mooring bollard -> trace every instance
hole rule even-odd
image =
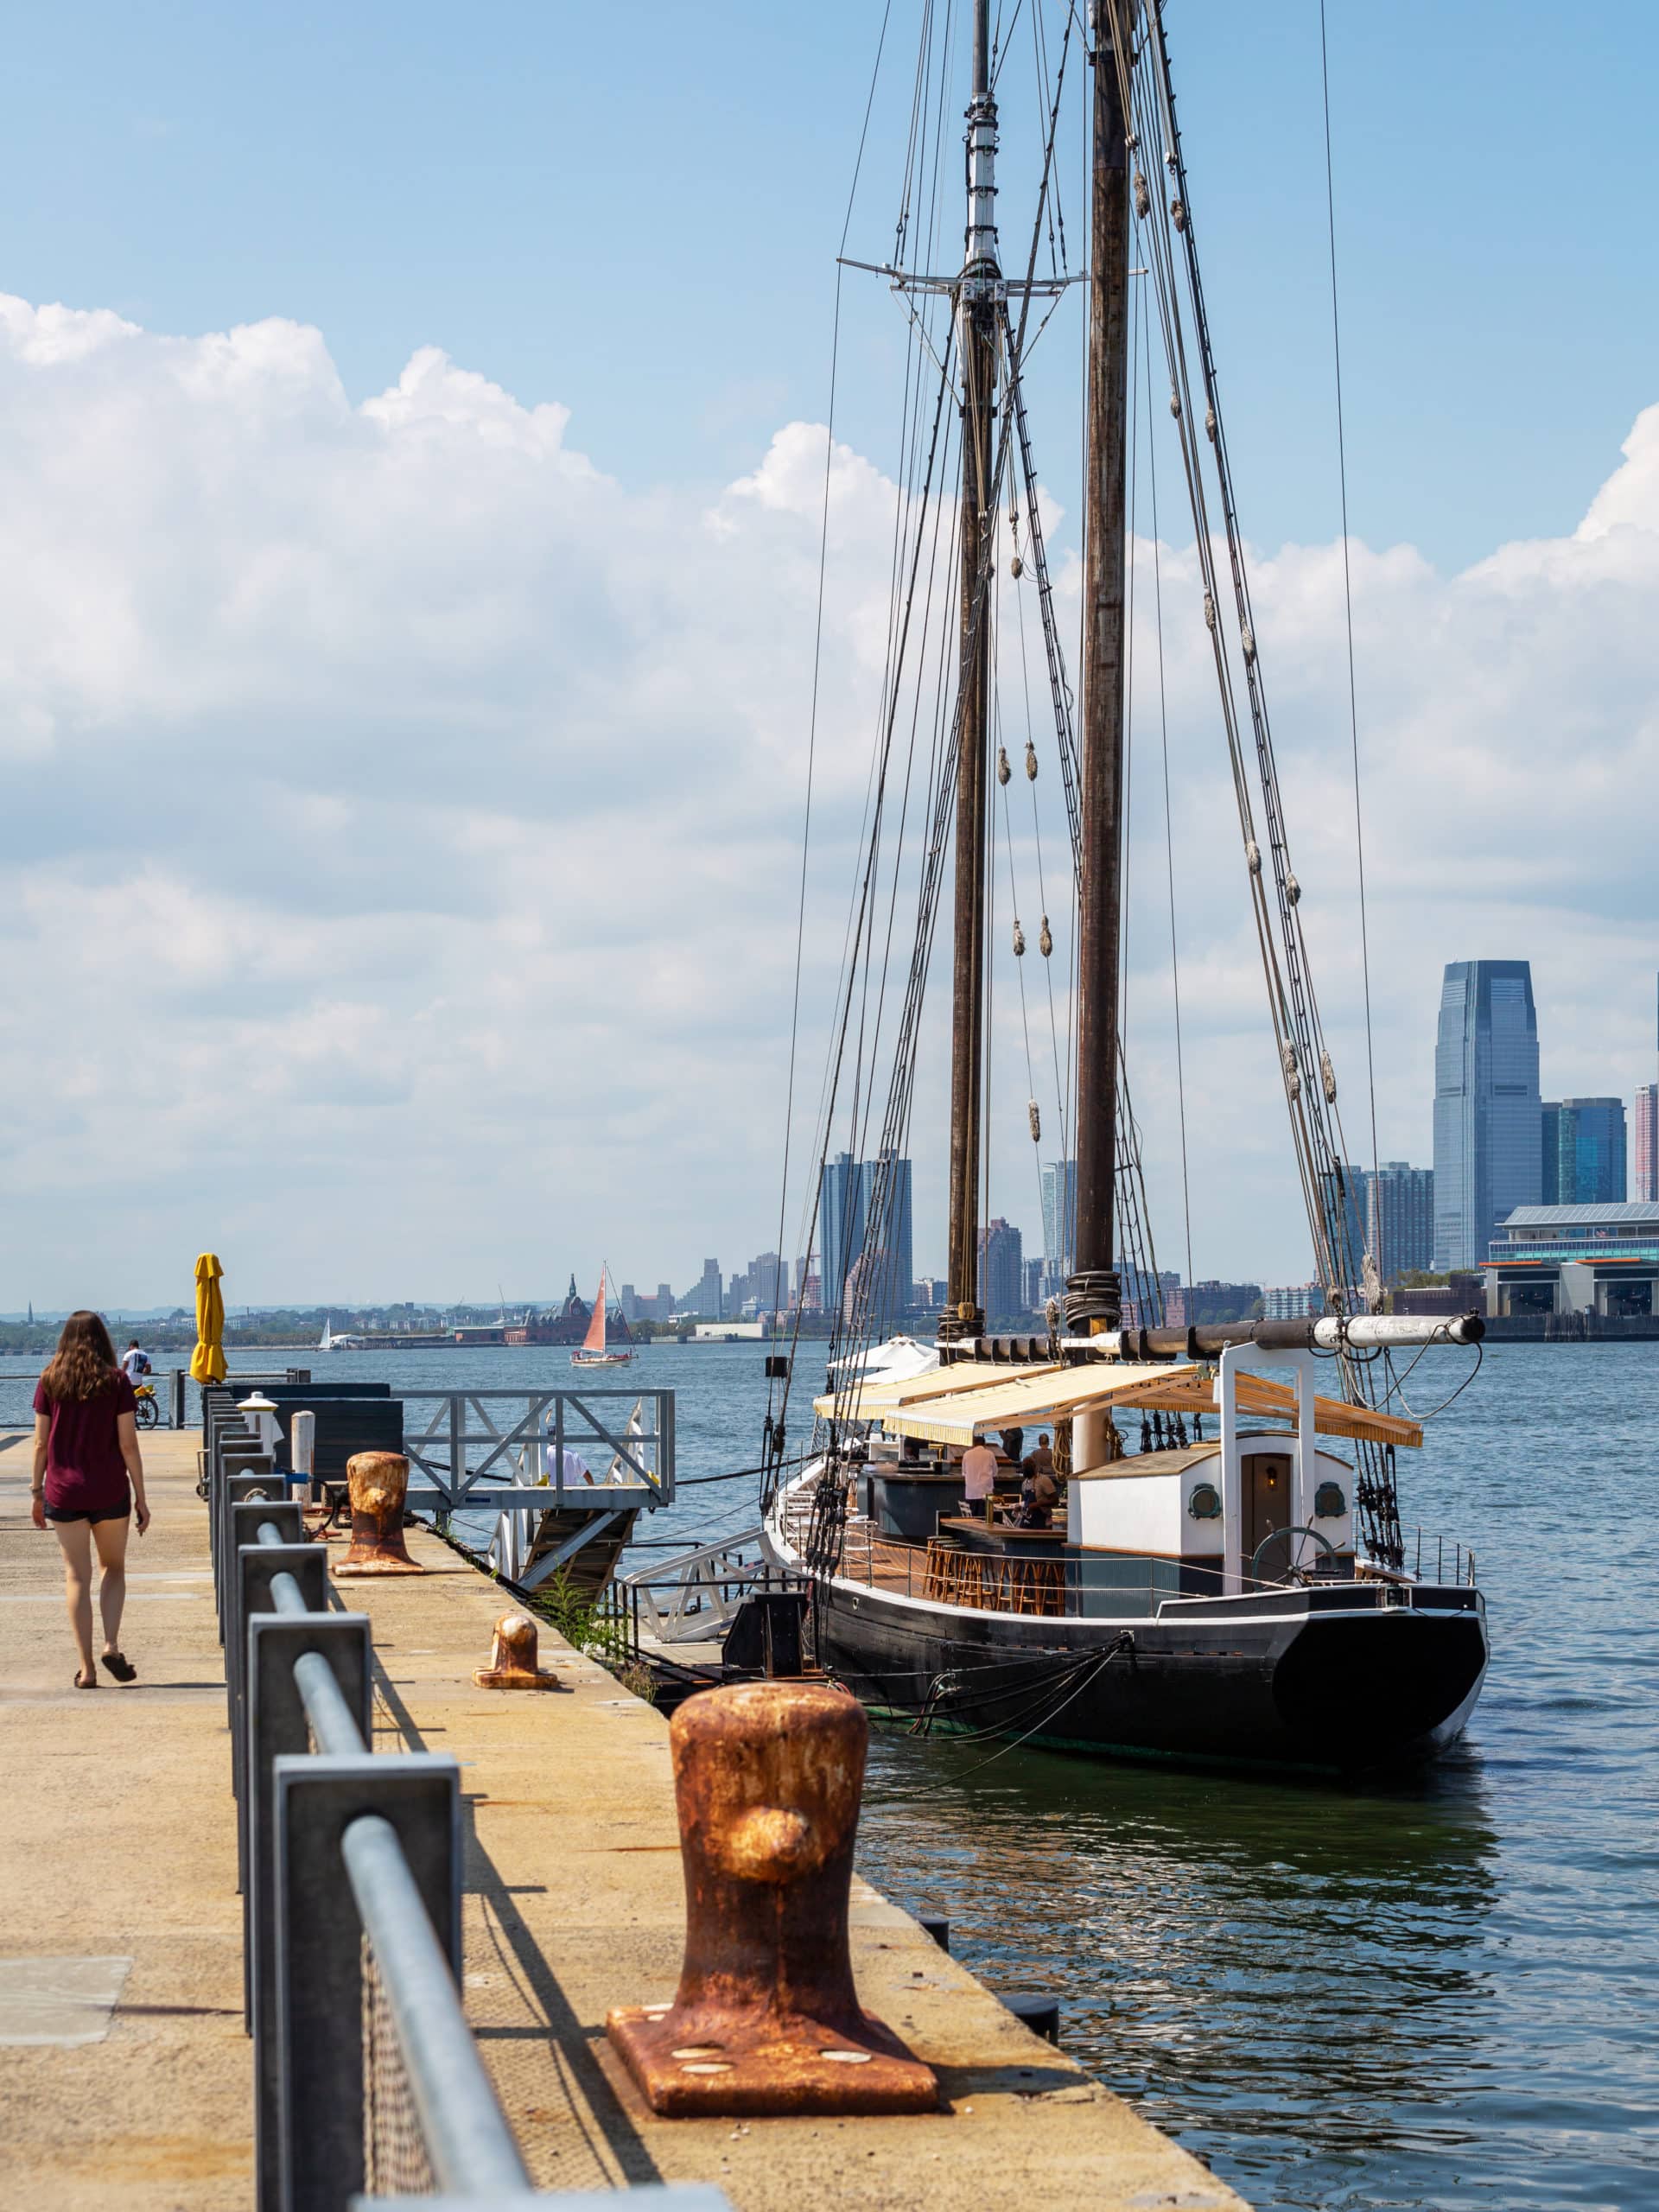
[[[473,1678],[477,1686],[495,1689],[555,1690],[564,1687],[553,1673],[538,1669],[538,1630],[536,1623],[524,1613],[512,1613],[503,1616],[496,1624],[491,1662],[488,1668],[474,1670]]]
[[[673,1717],[671,1735],[687,1898],[687,1939],[678,1992],[672,2005],[619,2008],[608,2015],[607,2033],[655,2111],[669,2116],[859,2115],[938,2109],[938,2079],[884,2024],[861,2010],[854,1986],[849,1939],[850,1880],[868,1732],[865,1714],[854,1699],[822,1683],[779,1680],[709,1691],[690,1699]]]
[[[334,1566],[334,1573],[341,1578],[380,1574],[421,1574],[426,1570],[409,1556],[403,1532],[408,1481],[408,1459],[400,1454],[372,1450],[355,1454],[348,1460],[346,1468],[352,1516],[351,1547]]]

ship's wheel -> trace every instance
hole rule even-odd
[[[1335,1547],[1320,1531],[1304,1524],[1290,1524],[1269,1533],[1257,1546],[1251,1559],[1248,1577],[1252,1583],[1266,1580],[1281,1584],[1306,1584],[1325,1560],[1335,1560]],[[1263,1561],[1274,1546],[1284,1544],[1284,1565],[1281,1570],[1270,1574],[1263,1573]],[[1307,1539],[1323,1553],[1324,1559],[1307,1560],[1299,1539]]]

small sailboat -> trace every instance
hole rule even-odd
[[[607,1270],[603,1268],[589,1325],[582,1346],[571,1354],[571,1364],[580,1367],[610,1367],[629,1363],[634,1356],[632,1348],[620,1345],[607,1347]]]

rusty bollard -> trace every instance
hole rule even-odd
[[[478,1686],[497,1689],[555,1690],[563,1687],[555,1674],[538,1669],[538,1629],[530,1616],[518,1612],[504,1615],[496,1624],[491,1662],[488,1668],[474,1670],[473,1679]]]
[[[403,1532],[408,1481],[408,1460],[401,1454],[374,1451],[355,1453],[346,1463],[352,1518],[351,1548],[334,1563],[334,1571],[337,1577],[423,1573],[426,1570],[409,1556]]]
[[[854,2115],[935,2111],[938,2104],[938,2080],[881,2022],[862,2011],[855,1991],[848,1937],[850,1884],[868,1725],[855,1700],[823,1684],[778,1679],[715,1690],[689,1699],[670,1728],[687,1900],[686,1949],[673,2005],[616,2009],[607,2018],[607,2032],[654,2110],[668,2116]]]

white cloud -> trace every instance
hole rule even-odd
[[[317,332],[278,321],[188,340],[147,334],[118,317],[0,299],[0,771],[6,778],[0,977],[16,1049],[0,1155],[10,1218],[0,1305],[147,1299],[183,1284],[201,1243],[225,1254],[233,1296],[546,1289],[606,1254],[626,1276],[689,1280],[707,1249],[733,1265],[773,1240],[823,483],[824,432],[793,423],[717,501],[626,492],[573,449],[564,407],[531,408],[427,348],[386,393],[353,408]],[[1649,632],[1659,550],[1659,409],[1653,409],[1572,538],[1503,548],[1461,576],[1441,577],[1410,549],[1353,549],[1383,1151],[1425,1157],[1429,1051],[1440,962],[1484,952],[1533,958],[1553,1088],[1626,1090],[1651,1071],[1656,711]],[[1190,547],[1162,550],[1199,1271],[1300,1273],[1305,1251],[1260,1011]],[[1258,558],[1254,587],[1296,855],[1356,1151],[1364,1150],[1339,548]],[[886,652],[893,486],[867,458],[836,449],[824,633],[803,1095],[813,1101]],[[1129,1014],[1165,1257],[1179,1259],[1152,635],[1141,632]],[[999,1079],[996,1209],[1038,1230],[1018,1050]],[[941,1256],[926,1131],[943,1109],[937,1067],[918,1096],[918,1266]],[[1051,745],[1040,743],[1050,899],[1064,858]],[[1002,656],[1011,745],[1024,737],[1009,600]],[[1033,855],[1015,814],[1021,903],[1034,938]],[[1039,969],[1027,957],[1034,1035],[1046,1037]]]

